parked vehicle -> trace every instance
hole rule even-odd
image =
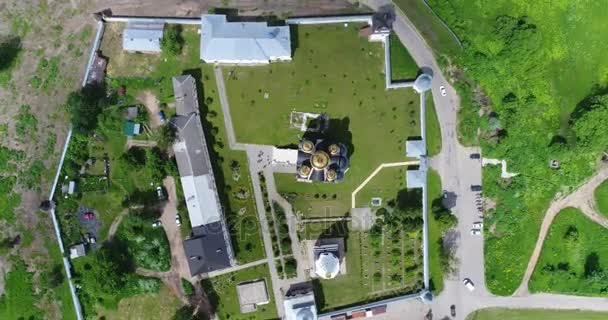
[[[480,159],[481,157],[482,156],[478,153],[473,153],[471,154],[470,155],[470,159]]]
[[[159,185],[156,189],[159,200],[163,201],[164,199],[165,201],[165,196],[166,198],[163,188],[160,186]]]
[[[481,235],[481,230],[479,229],[471,229],[470,233],[471,235],[476,236]]]
[[[456,309],[455,305],[451,305],[450,308],[450,313],[452,317],[455,317],[456,315]]]
[[[83,216],[84,219],[93,219],[94,217],[94,213],[92,212],[85,212]]]
[[[477,222],[473,223],[473,228],[480,229],[484,228],[483,227],[483,223],[481,222]]]
[[[160,220],[158,220],[154,222],[153,221],[152,226],[153,228],[157,228],[161,226],[162,226],[162,224]]]
[[[440,86],[440,89],[439,87],[442,96],[445,96],[443,97],[447,96],[447,92],[444,86]]]
[[[166,119],[164,112],[162,110],[158,112],[159,119],[161,123],[163,123],[167,120]]]
[[[175,218],[175,221],[177,226],[181,226],[181,219],[178,213]]]
[[[468,290],[472,292],[472,291],[476,290],[475,289],[473,282],[468,278],[465,278],[463,281],[463,283]]]
[[[96,237],[92,236],[94,235],[88,234],[87,241],[92,244],[96,243]]]
[[[480,192],[482,189],[483,188],[479,185],[471,185],[471,191],[476,192]]]

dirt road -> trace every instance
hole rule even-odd
[[[155,95],[150,91],[145,90],[139,93],[136,98],[144,103],[149,115],[150,125],[152,129],[156,128],[162,125],[161,120],[159,116],[160,107],[157,99]]]
[[[608,179],[608,167],[603,167],[598,173],[572,193],[564,197],[554,200],[551,204],[544,217],[536,244],[533,252],[531,256],[521,284],[514,294],[516,296],[528,295],[528,284],[542,251],[543,244],[552,223],[554,219],[561,210],[568,207],[572,207],[577,208],[590,219],[607,228],[608,228],[608,219],[597,212],[594,202],[594,191],[604,180]]]

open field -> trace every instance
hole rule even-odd
[[[418,74],[419,70],[417,65],[407,50],[396,35],[397,34],[391,33],[389,37],[389,42],[391,61],[391,72],[392,70],[391,79],[394,81],[407,80],[411,80],[415,79]]]
[[[536,268],[529,283],[529,289],[533,292],[548,292],[581,295],[593,295],[608,296],[608,284],[605,279],[608,274],[605,268],[608,264],[608,249],[605,244],[608,239],[608,230],[588,219],[579,210],[572,208],[568,208],[561,211],[554,220],[546,239]]]
[[[356,200],[356,207],[372,207],[371,202],[372,198],[378,197],[382,199],[382,205],[386,205],[386,203],[392,200],[394,201],[400,189],[404,189],[406,184],[406,173],[407,167],[403,166],[401,167],[392,167],[384,168],[375,176],[357,193]]]
[[[154,294],[148,294],[138,295],[133,297],[122,299],[115,310],[98,307],[96,310],[98,318],[104,318],[108,320],[133,319],[138,319],[142,320],[149,319],[169,319],[174,315],[176,310],[182,305],[180,300],[164,285],[159,292]]]
[[[602,16],[606,6],[595,2],[580,3],[576,5],[543,2],[525,3],[521,1],[482,3],[470,0],[438,1],[430,0],[430,4],[467,44],[461,53],[449,55],[451,66],[447,73],[459,91],[461,98],[460,131],[468,133],[467,144],[477,139],[486,157],[506,159],[510,170],[521,174],[509,180],[500,179],[496,168],[484,169],[484,194],[496,203],[496,209],[489,213],[487,225],[493,225],[493,232],[486,233],[485,258],[486,282],[493,294],[510,295],[519,285],[535,242],[543,216],[551,200],[558,193],[567,193],[593,173],[607,144],[601,123],[608,121],[605,111],[608,105],[606,93],[608,59],[604,53],[608,48],[608,44],[597,40],[606,37],[608,31],[602,27]],[[560,170],[549,169],[549,160],[559,160]],[[583,47],[586,55],[580,55]],[[481,129],[477,137],[477,127]]]
[[[467,320],[494,320],[498,319],[505,320],[535,320],[539,319],[548,320],[600,320],[608,318],[608,313],[571,310],[560,310],[538,309],[512,309],[490,308],[476,311],[471,314],[467,317]]]
[[[205,292],[212,306],[220,319],[257,320],[276,319],[276,309],[270,277],[267,265],[263,264],[235,272],[209,279],[203,279],[201,283]],[[260,279],[265,279],[268,293],[270,298],[270,303],[259,307],[254,313],[241,314],[240,311],[236,285],[240,283]]]
[[[599,187],[597,187],[594,193],[595,200],[596,206],[599,212],[604,215],[608,217],[608,181],[604,181]]]

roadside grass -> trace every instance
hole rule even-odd
[[[201,284],[209,301],[216,313],[219,319],[246,320],[254,320],[277,319],[276,308],[273,294],[271,278],[266,263],[235,272],[208,279],[202,279]],[[264,278],[269,295],[270,303],[268,304],[259,306],[255,312],[245,314],[241,314],[237,292],[236,285],[240,283]]]
[[[382,206],[386,206],[386,203],[395,199],[399,191],[400,190],[405,188],[406,180],[406,173],[407,167],[403,166],[398,167],[390,167],[384,168],[378,172],[378,174],[371,179],[356,195],[356,207],[372,207],[371,202],[372,198],[377,197],[382,198]]]
[[[27,318],[32,318],[43,317],[43,311],[38,308],[37,305],[41,297],[34,293],[34,289],[32,284],[33,278],[33,274],[27,271],[27,267],[23,261],[16,257],[13,262],[13,269],[5,275],[4,293],[0,298],[0,319],[18,319],[22,317]]]
[[[343,25],[298,26],[296,30],[298,44],[291,62],[271,64],[267,66],[224,68],[228,95],[237,138],[241,142],[287,146],[297,144],[304,133],[289,127],[291,110],[304,112],[327,113],[332,120],[330,124],[331,138],[347,144],[350,154],[350,169],[341,183],[328,185],[296,183],[293,176],[275,175],[280,193],[297,193],[302,199],[294,199],[295,209],[309,216],[329,215],[342,217],[350,208],[350,194],[380,163],[404,161],[404,143],[407,138],[419,136],[419,97],[412,89],[386,91],[382,72],[384,63],[382,47],[357,36],[359,25],[350,23],[346,29]],[[317,205],[314,197],[317,193],[333,199],[333,194],[337,194],[335,203],[328,209],[323,204]],[[327,59],[328,56],[339,56],[341,59]],[[268,92],[268,99],[263,98]]]
[[[608,318],[608,313],[604,312],[598,312],[574,310],[562,310],[540,309],[513,309],[489,308],[475,311],[465,318],[468,320],[494,320],[498,319],[509,320],[535,320],[539,319],[548,320],[602,320]]]
[[[76,319],[76,314],[66,273],[65,272],[62,259],[61,252],[55,240],[48,237],[45,240],[45,246],[51,258],[51,266],[47,267],[52,270],[51,280],[46,280],[47,283],[54,283],[50,286],[54,291],[53,300],[59,300],[60,304],[62,319],[67,320],[71,320]]]
[[[595,202],[597,208],[600,213],[607,217],[608,217],[608,181],[605,181],[597,187],[594,192]]]
[[[179,298],[175,296],[171,290],[163,284],[158,293],[152,294],[144,294],[122,299],[115,310],[104,308],[98,305],[95,310],[98,318],[110,320],[131,319],[170,319],[181,306],[182,304]]]
[[[441,22],[439,18],[433,14],[432,10],[427,7],[423,2],[427,0],[396,0],[394,2],[397,7],[406,14],[408,19],[412,22],[418,31],[426,41],[436,54],[455,54],[460,51],[460,47],[454,37],[449,31]]]
[[[605,244],[608,240],[608,230],[590,220],[577,209],[567,208],[558,213],[545,240],[541,254],[535,270],[531,278],[529,286],[531,292],[547,292],[580,295],[587,295],[608,296],[608,284],[605,280],[608,275],[604,268],[608,265],[608,248]]]
[[[443,289],[444,285],[443,281],[444,279],[441,256],[441,245],[444,231],[435,219],[433,214],[430,211],[428,216],[429,248],[429,269],[431,290],[436,297]],[[442,189],[441,181],[439,175],[435,170],[429,169],[427,178],[428,198],[428,205],[430,209],[432,201],[438,197],[441,197]]]
[[[498,205],[486,225],[495,225],[494,232],[487,234],[485,245],[485,269],[488,288],[493,294],[510,295],[518,287],[532,251],[544,213],[557,192],[566,194],[592,174],[597,169],[596,165],[606,146],[599,133],[587,142],[580,141],[581,136],[575,137],[572,131],[594,124],[570,116],[576,110],[584,112],[590,97],[605,94],[606,77],[604,72],[608,66],[607,44],[597,40],[606,37],[606,29],[602,28],[605,6],[596,2],[587,2],[581,5],[560,7],[548,2],[536,2],[524,8],[519,1],[483,3],[470,0],[430,1],[437,13],[455,29],[461,39],[467,44],[461,54],[450,56],[452,75],[465,92],[459,119],[459,132],[473,142],[480,126],[480,142],[484,156],[507,160],[512,171],[520,173],[516,178],[502,180],[495,169],[489,175],[484,168],[484,193]],[[559,159],[561,170],[552,170],[547,165],[550,159]],[[492,132],[498,125],[506,134],[501,137],[492,137]],[[554,138],[567,140],[563,149],[551,143]],[[585,48],[585,55],[580,54],[580,48]],[[480,109],[485,112],[480,118]]]
[[[419,68],[407,50],[403,45],[395,33],[391,33],[389,37],[389,42],[391,61],[391,78],[393,81],[406,80],[414,80],[418,74]]]
[[[439,122],[437,115],[436,107],[433,99],[432,94],[426,93],[426,128],[427,126],[426,138],[427,156],[430,157],[434,156],[440,153],[442,147],[441,130]]]

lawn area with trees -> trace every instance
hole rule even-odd
[[[529,284],[530,292],[547,292],[580,295],[595,295],[608,296],[608,248],[605,244],[608,240],[608,230],[590,220],[577,209],[571,208],[566,208],[559,213],[551,226],[543,247],[542,252]]]
[[[600,186],[598,186],[594,192],[595,202],[597,208],[600,213],[607,217],[608,217],[608,181],[604,181]]]
[[[501,180],[497,168],[483,168],[484,195],[496,203],[496,208],[489,212],[487,225],[495,225],[492,233],[487,233],[485,245],[486,283],[493,294],[510,295],[519,285],[537,237],[542,218],[556,192],[569,193],[573,188],[592,175],[608,142],[603,127],[608,120],[608,99],[606,95],[608,58],[604,53],[608,48],[608,43],[599,40],[608,36],[608,31],[604,26],[605,5],[595,2],[574,5],[569,1],[537,2],[532,3],[521,1],[482,3],[470,0],[456,0],[452,1],[428,0],[429,4],[463,41],[463,50],[458,53],[438,47],[434,49],[447,59],[440,59],[440,64],[450,65],[447,74],[454,81],[461,98],[461,108],[459,118],[459,136],[465,144],[480,144],[485,157],[508,160],[509,170],[520,174],[509,180]],[[549,169],[549,160],[559,160],[560,169]],[[477,128],[481,129],[478,137]]]
[[[272,284],[267,264],[262,264],[239,271],[212,278],[201,280],[202,287],[212,307],[219,319],[244,320],[257,320],[276,319],[276,307],[273,294]],[[270,302],[265,305],[258,306],[257,310],[253,313],[241,314],[236,286],[239,283],[261,279],[265,280]]]
[[[602,320],[608,318],[608,313],[602,312],[597,312],[573,310],[562,310],[540,309],[511,309],[489,308],[475,311],[466,318],[468,320],[494,320],[498,319],[509,320],[535,320],[539,319],[548,320]]]

